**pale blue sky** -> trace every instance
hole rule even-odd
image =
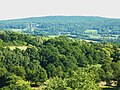
[[[70,16],[71,15],[94,16],[111,17],[120,18],[120,13],[119,8],[120,10],[120,6],[119,4],[120,0],[0,0],[0,20],[7,19],[21,18],[28,17],[44,16],[53,15],[66,15]]]

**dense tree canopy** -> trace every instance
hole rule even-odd
[[[48,39],[41,37],[34,36],[23,34],[12,32],[0,32],[1,45],[0,48],[0,89],[3,90],[7,89],[10,90],[16,89],[21,90],[30,90],[30,85],[31,83],[31,87],[33,83],[37,84],[39,83],[44,84],[42,83],[46,84],[46,88],[44,89],[51,90],[83,90],[87,90],[89,87],[89,90],[99,90],[98,83],[101,81],[106,81],[108,86],[109,85],[111,84],[111,80],[115,80],[118,81],[118,87],[120,84],[120,52],[120,44],[108,43],[90,43],[73,39],[70,39],[67,37],[62,36]],[[23,49],[18,48],[12,49],[10,47],[11,45],[16,46],[27,46],[27,49],[21,50]],[[4,36],[9,38],[5,39]]]

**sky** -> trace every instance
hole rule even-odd
[[[119,8],[120,10],[120,6],[119,4],[120,0],[0,0],[0,20],[12,19],[21,18],[31,17],[48,16],[62,15],[69,16],[97,16],[113,18],[120,18],[120,13]]]

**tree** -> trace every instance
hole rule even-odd
[[[7,75],[3,78],[6,79],[4,81],[5,83],[3,87],[1,88],[0,89],[1,90],[32,90],[30,86],[30,83],[27,82],[23,80],[22,79],[21,77],[11,74],[5,74]]]
[[[0,67],[0,77],[4,76],[7,72],[7,69],[4,67]]]
[[[56,70],[56,75],[58,75],[58,77],[62,77],[63,75],[62,67],[60,66],[58,66]]]
[[[4,77],[7,73],[7,69],[4,67],[5,68],[1,67],[0,68],[0,88],[4,86],[5,79],[4,78]]]
[[[23,77],[21,78],[25,79],[26,73],[26,72],[22,66],[16,66],[12,68],[11,72],[18,76]]]
[[[81,69],[83,68],[79,69],[78,71],[74,72],[74,75],[72,77],[68,78],[64,78],[64,79],[56,77],[47,81],[47,88],[46,86],[45,90],[100,90],[99,86],[96,84],[93,72],[92,70],[89,72],[88,73],[89,69],[83,69],[85,68]]]
[[[52,64],[48,64],[47,68],[46,66],[47,75],[48,73],[48,78],[55,77],[57,75],[56,71],[57,73],[56,67]]]
[[[45,69],[41,67],[38,67],[38,68],[34,74],[33,72],[33,77],[32,81],[35,81],[35,83],[38,82],[45,82],[47,79],[47,74]]]
[[[113,79],[113,71],[111,66],[113,58],[111,58],[111,54],[110,53],[106,48],[102,48],[102,50],[103,50],[105,54],[104,55],[103,63],[102,67],[105,72],[105,74],[106,78],[105,78],[107,83],[105,84],[107,85],[111,85],[110,80]]]
[[[27,75],[26,76],[27,80],[29,80],[35,82],[35,83],[40,82],[45,82],[47,79],[47,75],[46,70],[39,65],[41,63],[37,60],[32,60],[28,65],[26,68],[26,71]]]
[[[112,66],[113,71],[114,79],[117,80],[117,86],[120,86],[120,61],[116,61],[118,62],[114,62],[113,61]]]
[[[38,49],[34,46],[30,46],[32,47],[28,47],[26,50],[26,53],[27,51],[29,58],[30,56],[31,61],[32,59],[36,59],[36,56],[38,52]]]
[[[45,90],[71,90],[73,89],[67,86],[67,82],[63,79],[61,78],[55,77],[53,78],[52,78],[48,80],[47,80],[46,84],[47,82],[47,88],[46,86]]]
[[[4,40],[0,39],[0,48],[2,45],[3,41]]]

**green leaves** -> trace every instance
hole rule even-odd
[[[95,81],[95,77],[93,76],[95,76],[92,71],[88,72],[89,70],[88,68],[88,70],[83,68],[82,70],[82,68],[78,70],[79,71],[74,72],[73,76],[72,76],[69,78],[64,78],[64,79],[56,77],[50,79],[46,82],[47,86],[45,89],[46,90],[100,90],[100,89],[96,83]]]
[[[47,81],[47,87],[46,89],[50,90],[54,89],[55,90],[88,90],[86,89],[93,90],[99,90],[97,83],[101,81],[106,81],[109,85],[111,80],[117,80],[119,85],[120,77],[120,62],[119,58],[120,54],[120,45],[115,44],[109,44],[91,43],[87,43],[87,42],[70,39],[66,37],[58,37],[47,40],[42,42],[41,44],[39,40],[34,39],[38,37],[32,37],[25,35],[25,36],[21,34],[20,35],[15,33],[11,34],[11,32],[7,32],[9,33],[8,35],[14,35],[16,36],[11,38],[15,39],[22,38],[23,42],[25,38],[25,40],[29,45],[29,43],[33,44],[26,47],[28,48],[24,50],[18,49],[11,50],[8,48],[4,48],[0,47],[0,87],[13,88],[11,87],[18,88],[23,88],[27,87],[20,83],[25,83],[24,80],[29,81],[33,84],[45,83],[46,85],[46,79]]]
[[[3,67],[0,67],[0,77],[4,76],[7,72],[7,69]]]

